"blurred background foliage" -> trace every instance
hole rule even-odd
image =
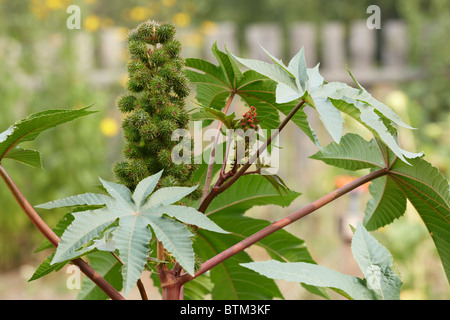
[[[218,23],[232,20],[238,27],[239,44],[244,41],[244,29],[251,24],[263,22],[277,23],[284,29],[294,22],[307,21],[319,25],[328,21],[340,21],[346,23],[359,19],[367,19],[366,7],[373,4],[380,6],[382,20],[401,19],[407,23],[411,45],[408,64],[420,69],[421,77],[409,82],[391,84],[391,89],[384,97],[386,102],[418,129],[407,137],[407,146],[418,146],[446,176],[450,178],[450,54],[450,42],[447,34],[450,29],[450,2],[446,0],[360,0],[356,1],[330,0],[226,0],[127,0],[0,0],[0,131],[30,113],[49,108],[76,108],[91,105],[98,113],[46,133],[32,145],[43,154],[44,171],[5,161],[4,165],[33,205],[69,195],[91,191],[98,183],[97,177],[113,180],[111,164],[121,157],[120,119],[115,109],[115,100],[124,90],[124,77],[119,77],[107,85],[96,86],[83,70],[77,67],[76,44],[71,40],[78,31],[66,29],[67,7],[73,3],[81,7],[81,27],[83,31],[91,33],[96,40],[102,31],[115,28],[125,40],[127,30],[148,19],[160,21],[171,20],[189,36],[183,38],[183,45],[201,48]],[[409,211],[404,217],[375,234],[391,251],[405,282],[403,298],[424,299],[449,299],[448,284],[430,238],[414,212]],[[9,288],[2,284],[2,274],[25,264],[36,266],[40,263],[31,253],[38,245],[42,238],[11,198],[6,187],[0,184],[0,297],[15,298],[8,296]],[[351,207],[348,197],[320,214],[305,218],[298,226],[288,229],[305,239],[316,261],[331,268],[338,268],[347,253],[338,232],[336,214]],[[327,167],[320,167],[307,190],[297,190],[305,193],[304,203],[312,200],[336,187],[345,172]],[[62,214],[45,213],[44,219],[52,226]],[[292,290],[286,289],[290,298],[310,297],[300,294],[300,286]],[[268,219],[279,219],[276,209],[265,211]],[[297,191],[296,179],[287,177],[288,184]],[[368,196],[364,191],[359,202],[365,204]],[[123,53],[122,65],[125,74],[126,57]]]

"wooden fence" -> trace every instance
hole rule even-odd
[[[377,82],[410,80],[418,76],[418,72],[408,66],[408,58],[409,46],[407,25],[402,21],[394,20],[384,22],[380,30],[367,28],[365,19],[351,22],[348,26],[340,22],[329,22],[319,27],[310,23],[295,23],[286,31],[276,24],[261,24],[249,26],[244,32],[245,48],[239,48],[238,41],[238,34],[240,30],[232,23],[222,23],[217,26],[217,30],[206,38],[204,55],[212,59],[209,48],[216,39],[220,49],[225,43],[230,52],[246,52],[246,57],[268,61],[268,58],[261,49],[260,45],[277,57],[283,57],[286,62],[304,46],[308,67],[313,67],[320,61],[321,73],[327,81],[348,81],[349,77],[345,67],[349,67],[361,83],[370,85]],[[288,43],[282,43],[285,38]]]
[[[268,60],[260,45],[276,56],[288,61],[303,45],[308,66],[313,68],[320,60],[321,72],[327,81],[350,81],[345,67],[349,67],[361,83],[369,86],[373,83],[411,80],[418,76],[418,71],[408,67],[408,32],[404,22],[395,20],[384,22],[380,30],[368,29],[364,19],[346,25],[340,22],[329,22],[321,26],[308,23],[295,23],[286,31],[278,24],[259,24],[251,25],[242,33],[233,22],[224,22],[216,24],[214,29],[203,35],[203,42],[200,46],[197,40],[192,46],[192,36],[196,31],[181,29],[177,35],[183,44],[185,56],[202,57],[214,61],[210,48],[215,40],[222,50],[225,44],[231,52],[250,58]],[[73,37],[64,38],[60,35],[54,34],[36,43],[34,48],[25,48],[15,40],[7,38],[0,38],[0,58],[8,62],[8,67],[17,70],[16,75],[18,82],[30,89],[39,87],[41,83],[39,73],[48,71],[57,61],[58,50],[63,47],[65,41],[71,41],[77,56],[76,68],[95,86],[106,86],[116,82],[125,72],[126,59],[123,33],[117,29],[107,29],[94,34],[79,30],[73,30]],[[21,56],[27,50],[31,50],[40,67],[36,76],[20,72]],[[239,36],[243,36],[243,41],[239,41]],[[241,48],[238,43],[245,43]]]

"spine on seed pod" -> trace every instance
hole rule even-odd
[[[188,186],[191,177],[196,168],[193,161],[189,164],[184,163],[176,164],[172,161],[171,156],[172,149],[178,142],[171,140],[172,133],[177,129],[186,129],[189,119],[188,113],[185,109],[185,100],[189,93],[188,80],[184,73],[184,62],[180,55],[181,51],[181,43],[174,38],[176,28],[170,23],[159,23],[148,20],[129,32],[127,45],[130,55],[128,66],[129,79],[127,83],[128,93],[118,98],[117,104],[121,112],[125,114],[122,126],[126,142],[123,153],[125,160],[115,164],[113,169],[118,181],[133,190],[143,178],[163,170],[163,175],[158,187],[181,186]],[[200,191],[192,194],[195,198],[200,195]]]

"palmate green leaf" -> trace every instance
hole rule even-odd
[[[329,269],[325,267],[308,263],[300,262],[282,262],[274,260],[263,262],[254,262],[241,264],[241,265],[269,278],[279,280],[283,280],[302,283],[314,286],[326,288],[331,288],[349,299],[362,300],[372,300],[376,298],[374,292],[367,288],[363,280],[359,278],[343,274],[337,271]]]
[[[242,79],[243,75],[239,68],[237,66],[236,62],[231,57],[228,51],[225,46],[225,52],[220,51],[217,46],[217,42],[215,42],[212,47],[212,51],[225,75],[228,83],[231,87],[236,88],[238,82]]]
[[[272,279],[277,279],[303,283],[315,286],[331,288],[350,299],[362,300],[385,299],[399,299],[399,295],[401,282],[392,269],[392,263],[389,252],[383,247],[365,230],[363,226],[359,223],[356,229],[352,242],[352,251],[366,279],[363,279],[343,274],[325,267],[303,262],[283,262],[272,260],[273,261],[246,263],[241,265],[255,271]]]
[[[27,165],[40,169],[42,169],[41,156],[41,154],[37,151],[36,150],[24,149],[20,147],[16,147],[9,151],[5,157],[5,158],[12,159]]]
[[[238,122],[235,120],[236,116],[235,113],[229,114],[231,115],[226,115],[222,112],[218,110],[211,108],[206,107],[202,107],[197,111],[193,113],[192,113],[190,118],[192,121],[213,120],[218,120],[224,124],[227,129],[234,129],[235,125]]]
[[[327,99],[340,111],[348,115],[366,127],[371,132],[385,143],[403,162],[408,163],[407,158],[412,158],[422,155],[419,153],[412,153],[400,148],[395,137],[396,133],[395,125],[402,125],[407,127],[395,113],[391,109],[375,100],[366,91],[362,91],[351,87],[342,83],[332,82],[323,85],[314,92],[310,93],[314,102],[317,100]]]
[[[276,90],[276,102],[281,104],[290,102],[299,99],[304,96],[305,92],[307,91],[309,72],[306,66],[306,62],[304,52],[304,48],[300,48],[302,49],[292,58],[287,67],[280,61],[271,55],[268,51],[264,49],[265,53],[276,63],[280,66],[291,76],[295,79],[296,88],[295,88],[287,84],[279,81]]]
[[[366,208],[363,222],[365,227],[369,230],[375,230],[392,222],[396,219],[401,217],[405,213],[406,209],[407,199],[403,192],[398,188],[394,181],[387,176],[384,176],[372,181],[369,187],[369,191],[372,197],[368,202]]]
[[[59,220],[56,226],[52,229],[55,234],[59,237],[61,237],[65,229],[71,224],[74,219],[72,213],[67,213]],[[41,244],[35,251],[36,253],[42,251],[46,249],[54,248],[53,244],[47,239],[44,239]]]
[[[52,209],[65,207],[84,206],[103,206],[107,204],[113,204],[112,198],[104,194],[88,193],[72,196],[62,199],[60,199],[35,206],[36,208],[45,209]]]
[[[262,129],[275,129],[280,123],[279,112],[286,116],[292,111],[299,101],[292,101],[285,103],[277,103],[276,96],[277,85],[275,81],[263,76],[252,70],[249,70],[244,73],[245,77],[241,82],[239,86],[239,95],[247,105],[257,107],[258,117],[261,115],[263,118],[260,124]],[[310,139],[314,143],[320,147],[320,144],[315,133],[308,122],[307,116],[304,110],[300,108],[292,118],[292,122],[300,128]]]
[[[331,101],[328,99],[315,99],[314,102],[315,107],[321,121],[328,132],[335,142],[339,143],[342,135],[343,130],[343,126],[344,120],[339,110],[335,108]]]
[[[340,143],[332,142],[321,151],[309,157],[311,158],[322,161],[330,165],[353,171],[368,168],[384,168],[385,164],[384,159],[375,140],[367,141],[359,135],[351,133],[349,133],[342,137]]]
[[[210,294],[212,291],[214,286],[210,278],[209,273],[206,273],[202,275],[193,279],[185,284],[184,284],[183,288],[184,300],[204,300],[206,295]]]
[[[80,117],[93,113],[93,111],[88,111],[87,108],[76,110],[48,110],[36,113],[31,115],[26,118],[19,121],[5,131],[0,134],[0,161],[6,157],[10,152],[14,152],[12,159],[36,166],[41,162],[37,160],[38,156],[36,152],[32,152],[32,150],[27,150],[26,152],[15,149],[16,146],[22,142],[34,140],[38,135],[47,130]]]
[[[255,60],[235,58],[244,65],[268,77],[278,83],[276,91],[276,101],[285,103],[291,100],[296,101],[301,97],[316,109],[322,122],[332,138],[339,143],[343,127],[343,120],[341,112],[346,113],[362,124],[385,143],[403,162],[408,163],[406,159],[420,156],[420,154],[409,152],[400,148],[396,140],[396,126],[401,126],[411,129],[393,110],[375,99],[356,81],[350,72],[350,76],[354,79],[358,89],[349,86],[343,83],[338,82],[324,83],[317,66],[312,69],[305,68],[303,50],[301,50],[292,60],[287,68],[277,59],[268,54],[275,63],[271,64]]]
[[[127,295],[139,278],[143,270],[150,250],[148,245],[152,237],[152,233],[174,257],[187,272],[193,274],[195,260],[191,240],[192,234],[183,223],[193,224],[201,228],[224,233],[226,232],[201,213],[190,207],[169,205],[180,200],[197,188],[195,187],[190,188],[176,187],[162,188],[150,194],[154,190],[155,182],[161,177],[161,172],[141,181],[133,193],[122,185],[100,179],[103,186],[111,196],[86,194],[55,201],[39,206],[43,208],[51,208],[90,204],[105,205],[101,209],[77,212],[72,223],[64,231],[52,262],[57,263],[72,259],[93,249],[106,250],[105,248],[86,246],[86,244],[96,238],[105,230],[118,221],[118,225],[112,232],[111,240],[119,252],[119,256],[124,264],[122,268],[123,286]]]
[[[248,59],[244,59],[233,55],[233,58],[240,62],[240,63],[253,70],[269,78],[274,80],[279,83],[282,83],[290,87],[291,89],[296,90],[298,89],[294,77],[285,67],[281,66],[277,63],[273,64],[258,60]]]
[[[259,124],[262,129],[275,129],[280,123],[280,112],[286,116],[300,102],[291,100],[286,103],[277,103],[276,97],[277,83],[269,78],[253,70],[249,70],[242,73],[239,69],[231,53],[226,50],[226,53],[222,52],[214,45],[212,50],[219,62],[219,65],[215,65],[209,62],[199,59],[186,59],[185,65],[189,68],[186,71],[191,83],[195,85],[197,94],[196,98],[200,105],[217,110],[222,110],[228,97],[230,96],[232,92],[239,96],[246,105],[255,107],[258,114]],[[314,132],[308,122],[306,113],[301,109],[296,114],[292,120],[315,144],[320,145]],[[292,82],[294,86],[296,82]]]
[[[143,180],[137,185],[135,190],[133,193],[132,197],[133,201],[138,207],[139,208],[144,205],[148,197],[154,190],[162,175],[163,171],[161,171],[156,174],[149,177]]]
[[[396,124],[403,127],[410,129],[415,129],[408,125],[390,108],[374,98],[367,90],[362,87],[352,74],[348,68],[347,70],[353,80],[357,86],[359,90],[356,99],[365,103],[371,105],[375,108],[382,114]],[[355,92],[355,89],[351,90]]]
[[[236,212],[243,213],[255,206],[267,205],[271,204],[286,207],[301,194],[288,189],[282,196],[272,184],[263,177],[259,175],[247,175],[240,178],[229,188],[224,192],[217,196],[207,209],[206,214],[210,216],[220,213],[232,213]]]
[[[142,210],[145,210],[149,208],[155,207],[159,205],[168,205],[172,203],[176,202],[182,199],[194,191],[199,187],[197,185],[192,187],[168,187],[159,189],[152,194],[148,199],[146,203],[142,206]]]
[[[307,69],[303,47],[292,59],[287,67],[280,61],[264,50],[275,63],[272,67],[277,67],[285,72],[285,77],[296,80],[293,86],[289,81],[282,80],[280,76],[267,72],[267,68],[266,63],[261,62],[264,68],[255,60],[243,59],[233,56],[241,63],[253,70],[264,75],[278,83],[275,92],[275,103],[280,104],[292,103],[288,109],[280,110],[287,115],[299,101],[307,95],[307,90],[314,91],[324,82],[318,71],[318,65],[312,69]],[[328,99],[319,99],[312,104],[316,109],[327,130],[335,141],[339,142],[342,132],[343,123],[344,121],[339,111],[335,109]],[[310,138],[319,148],[320,145],[306,118],[306,114],[302,114],[302,122],[297,119],[292,119]]]
[[[296,80],[297,87],[299,91],[303,92],[307,90],[308,75],[305,56],[304,52],[304,48],[302,47],[300,51],[293,57],[289,63],[288,68],[288,70],[290,70],[294,76]]]
[[[402,283],[394,271],[391,256],[387,249],[380,244],[375,238],[371,236],[359,221],[353,237],[351,247],[353,255],[365,277],[367,287],[375,292],[379,299],[384,300],[396,300],[400,299],[400,291]]]
[[[369,189],[372,196],[367,205],[363,222],[367,230],[375,230],[392,222],[404,214],[407,200],[413,205],[422,219],[434,241],[443,264],[446,275],[450,280],[450,205],[449,184],[442,174],[422,157],[407,159],[411,165],[399,160],[397,156],[381,140],[376,138],[368,142],[355,134],[347,134],[342,139],[340,144],[332,143],[316,154],[311,157],[325,162],[325,163],[349,170],[356,170],[368,168],[372,171],[383,168],[390,168],[388,174],[371,182]]]
[[[111,236],[109,230],[103,235],[103,238],[98,240],[94,240],[93,244],[89,246],[84,247],[77,252],[78,256],[73,256],[74,259],[80,256],[88,254],[94,254],[97,250],[108,251],[114,251],[115,249],[114,241],[112,241]],[[32,281],[40,278],[54,271],[58,271],[67,264],[70,263],[68,260],[53,264],[52,262],[54,258],[55,252],[53,252],[37,269],[32,277],[29,281]],[[64,223],[64,226],[67,221],[73,221],[73,217],[72,220],[68,219],[62,219],[63,223],[59,223],[55,230],[58,232]],[[49,242],[49,246],[41,246],[37,251],[42,251],[43,249],[47,249],[53,247]],[[63,232],[59,232],[58,236],[59,235]]]
[[[394,162],[388,177],[396,184],[398,190],[403,193],[419,214],[428,230],[435,244],[443,265],[448,280],[450,281],[450,200],[449,183],[439,171],[429,163],[422,158],[409,159],[411,166],[399,161]],[[388,210],[394,206],[390,202],[381,204],[388,207],[384,210]],[[378,211],[374,215],[382,215],[383,211]],[[380,225],[373,225],[374,228]]]
[[[53,272],[54,271],[58,271],[62,269],[65,265],[69,263],[69,261],[66,261],[55,264],[51,264],[51,262],[53,258],[55,253],[53,253],[49,256],[41,263],[32,276],[28,281],[30,282],[41,278]]]
[[[244,78],[242,78],[238,85],[238,90],[236,93],[246,105],[255,107],[258,115],[259,125],[262,129],[276,129],[280,123],[280,118],[278,105],[275,101],[276,82],[268,83],[257,73],[251,70],[248,71],[244,72]],[[290,106],[290,110],[296,106],[291,104]]]
[[[235,62],[226,54],[217,49],[217,43],[213,43],[212,52],[220,64],[217,66],[207,61],[201,59],[189,58],[185,60],[185,66],[200,71],[199,72],[188,69],[187,68],[186,73],[191,83],[195,84],[197,93],[196,98],[199,103],[203,106],[218,110],[222,110],[225,104],[226,99],[230,96],[231,92],[236,89],[238,81],[242,78],[243,75],[237,67]]]

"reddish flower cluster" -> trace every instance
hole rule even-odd
[[[253,129],[257,129],[256,127],[259,121],[257,118],[256,108],[253,106],[251,106],[249,111],[244,114],[242,119],[241,120],[241,127],[244,129],[248,129],[252,128]]]

